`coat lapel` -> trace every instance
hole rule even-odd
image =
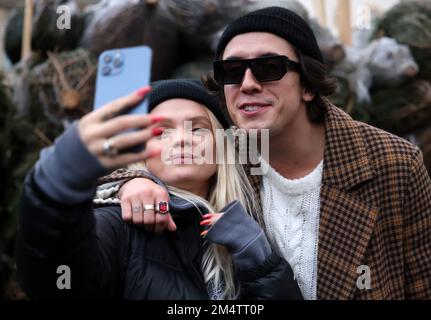
[[[356,122],[351,119],[347,114],[328,103],[325,121],[326,131],[326,137],[321,195],[321,206],[319,227],[317,293],[318,299],[353,299],[358,276],[357,269],[362,263],[363,257],[377,217],[378,209],[353,195],[352,190],[360,184],[373,179],[374,175],[366,150],[366,146]]]
[[[321,192],[321,207],[319,227],[317,285],[317,295],[318,299],[352,299],[354,294],[358,277],[357,268],[364,264],[362,260],[376,220],[378,209],[368,205],[345,192],[335,187],[326,185],[322,185]]]

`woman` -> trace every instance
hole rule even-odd
[[[246,197],[249,187],[243,172],[235,166],[215,163],[215,151],[221,148],[215,138],[215,130],[229,127],[216,102],[195,80],[170,80],[157,83],[150,95],[149,116],[124,115],[111,118],[141,101],[149,90],[144,89],[113,102],[85,116],[56,140],[55,145],[42,152],[41,157],[26,179],[21,211],[17,248],[18,277],[24,289],[33,297],[123,298],[128,299],[209,299],[260,298],[267,299],[302,298],[288,263],[273,253],[262,230],[243,208],[253,209],[252,201]],[[132,163],[140,163],[167,183],[170,191],[169,209],[164,201],[134,205],[133,214],[163,216],[169,210],[174,218],[177,231],[158,235],[137,226],[123,223],[119,206],[109,206],[92,210],[91,201],[95,193],[96,179],[110,170]],[[225,212],[210,229],[205,239],[200,237],[202,216],[216,212]],[[70,290],[59,290],[58,266],[67,266],[71,274]],[[118,152],[146,142],[145,150],[138,153]],[[183,128],[184,121],[190,121],[191,133]],[[224,144],[226,154],[233,151],[232,144]],[[130,128],[142,128],[137,131],[118,134]]]

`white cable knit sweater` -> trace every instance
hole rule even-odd
[[[304,298],[309,300],[316,299],[317,283],[317,261],[318,233],[320,206],[320,191],[323,168],[323,161],[309,174],[303,178],[291,180],[285,178],[278,173],[261,158],[261,168],[267,173],[263,175],[261,193],[264,219],[270,243],[276,251],[288,261],[291,266]]]

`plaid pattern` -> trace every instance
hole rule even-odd
[[[99,186],[100,185],[111,182],[125,179],[142,178],[147,178],[151,179],[151,178],[145,170],[132,170],[125,168],[121,168],[114,171],[108,175],[103,177],[99,178],[97,182]]]
[[[400,138],[368,125],[355,121],[343,111],[327,102],[325,115],[326,137],[321,195],[321,207],[319,227],[317,293],[318,299],[431,299],[431,181],[423,164],[422,155],[418,148]],[[357,282],[359,277],[365,273],[357,267],[368,266],[370,273],[370,289],[358,289]],[[261,176],[249,176],[256,198],[260,199]]]
[[[318,299],[431,299],[431,181],[423,164],[422,155],[418,148],[400,138],[360,122],[355,121],[343,111],[328,103],[325,116],[326,138],[321,196],[321,206],[318,245],[318,264],[317,293]],[[368,266],[370,273],[370,289],[358,289],[357,282],[363,273],[357,268],[363,265]],[[260,198],[261,176],[250,176],[250,181],[261,207]],[[124,171],[116,179],[136,176],[136,173]]]

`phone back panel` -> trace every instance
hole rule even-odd
[[[107,103],[133,92],[140,88],[150,84],[152,50],[147,46],[139,46],[137,47],[123,48],[108,50],[100,54],[98,65],[94,105],[94,109],[100,108]],[[148,99],[144,99],[139,105],[128,112],[131,114],[146,114],[148,111]]]

